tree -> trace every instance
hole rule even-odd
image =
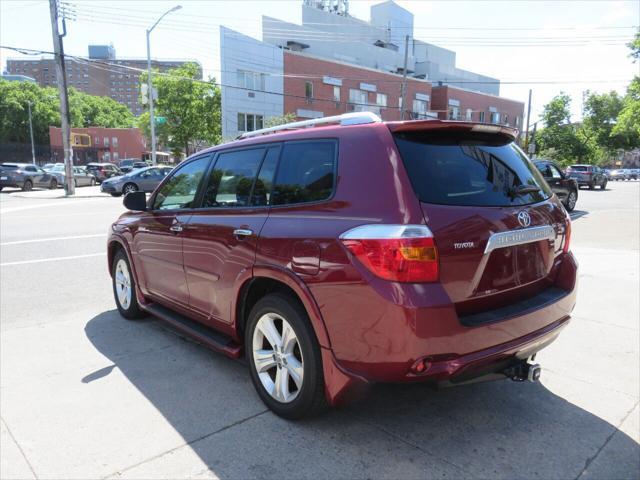
[[[191,63],[169,71],[162,75],[156,74],[153,81],[154,87],[157,91],[157,99],[154,104],[156,108],[155,115],[166,119],[166,144],[172,148],[183,148],[188,156],[192,145],[197,146],[203,143],[214,144],[221,142],[221,94],[214,78],[205,81],[197,80],[200,72],[198,65]],[[140,82],[147,83],[146,75],[142,74]]]
[[[635,36],[633,40],[626,45],[631,49],[630,57],[634,59],[633,60],[634,63],[640,60],[640,32],[636,32]]]
[[[540,147],[541,154],[549,157],[564,164],[580,161],[584,162],[593,161],[592,150],[587,139],[579,133],[582,126],[571,122],[570,108],[571,100],[570,96],[561,92],[548,103],[544,108],[542,116],[545,128],[536,135],[536,140]]]
[[[624,105],[623,99],[615,90],[608,93],[598,94],[587,91],[585,94],[585,98],[583,110],[583,124],[582,133],[586,139],[594,141],[597,148],[603,148],[607,154],[611,154],[617,150],[628,146],[624,135],[614,134],[613,131],[618,117]]]
[[[296,115],[290,111],[282,116],[278,116],[268,117],[264,122],[264,128],[267,128],[285,124],[294,122],[296,119]]]
[[[623,103],[623,107],[618,116],[616,125],[613,129],[613,134],[623,137],[630,148],[636,148],[640,147],[640,76],[636,76],[628,87]]]

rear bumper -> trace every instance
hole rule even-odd
[[[519,311],[507,312],[507,317],[499,321],[481,323],[475,326],[464,326],[451,304],[446,305],[437,295],[437,285],[433,285],[433,302],[428,306],[411,307],[387,304],[384,308],[378,308],[372,298],[367,298],[368,308],[362,304],[358,306],[359,312],[370,311],[374,321],[363,321],[365,328],[355,322],[342,328],[339,336],[325,316],[333,352],[333,370],[340,369],[342,375],[353,378],[353,382],[346,382],[342,378],[339,383],[348,385],[375,382],[460,382],[502,370],[515,362],[529,357],[553,342],[568,323],[576,301],[577,277],[577,263],[570,252],[565,255],[559,268],[553,290],[562,290],[563,294],[550,296],[547,301],[527,304]],[[419,373],[413,367],[422,360],[427,367]],[[349,301],[342,298],[342,310],[347,311]],[[404,297],[404,302],[409,303],[413,299]],[[341,339],[347,335],[348,344]],[[429,291],[420,294],[429,296]],[[332,373],[325,371],[325,377]]]
[[[25,181],[21,180],[15,179],[10,179],[8,180],[0,180],[0,187],[7,187],[22,188]]]

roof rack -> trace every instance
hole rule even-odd
[[[284,124],[243,133],[236,138],[243,139],[280,131],[301,128],[323,125],[338,123],[342,126],[349,125],[357,125],[381,122],[381,118],[377,115],[371,112],[352,112],[334,116],[318,118]]]

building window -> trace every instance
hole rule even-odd
[[[427,116],[427,102],[428,101],[415,99],[414,101],[413,99],[413,110],[412,110],[416,118],[423,118]]]
[[[103,160],[106,162],[110,161],[110,152],[106,151],[103,155]]]
[[[509,116],[505,114],[504,119],[504,124],[508,126],[509,126],[508,117]]]
[[[112,146],[115,148],[119,147],[118,146],[118,138],[116,137],[112,137]]]
[[[333,86],[333,100],[336,102],[340,102],[341,100],[341,88],[338,86]]]
[[[113,160],[117,162],[119,158],[119,154],[118,152],[114,152],[113,155]]]
[[[381,107],[387,107],[387,103],[388,99],[387,94],[381,93],[377,93],[376,98],[376,104]]]
[[[497,112],[492,112],[491,115],[491,123],[495,124],[499,124],[500,122],[500,114]]]
[[[349,102],[353,104],[360,105],[367,105],[367,92],[361,90],[355,89],[349,89]]]
[[[251,131],[258,130],[263,128],[263,117],[262,115],[242,113],[238,113],[237,116],[238,127],[238,131],[246,132]]]
[[[479,122],[484,123],[485,121],[485,113],[484,111],[480,111],[479,114]]]
[[[309,100],[313,98],[313,83],[311,82],[305,82],[305,96],[307,100]]]
[[[242,70],[237,70],[238,80],[238,85],[243,88],[254,90],[265,90],[265,75],[260,73]]]
[[[460,118],[460,107],[458,106],[449,106],[448,117],[449,120],[459,120]]]
[[[109,147],[109,137],[104,137],[103,142],[103,143],[105,147]]]
[[[514,126],[517,128],[521,127],[520,126],[520,117],[518,116],[516,116]]]

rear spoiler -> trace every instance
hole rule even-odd
[[[413,121],[406,121],[384,122],[392,133],[405,132],[447,130],[464,131],[468,131],[480,133],[495,133],[506,137],[512,140],[516,139],[519,133],[517,129],[505,126],[480,123],[455,121],[437,120],[417,120]]]

